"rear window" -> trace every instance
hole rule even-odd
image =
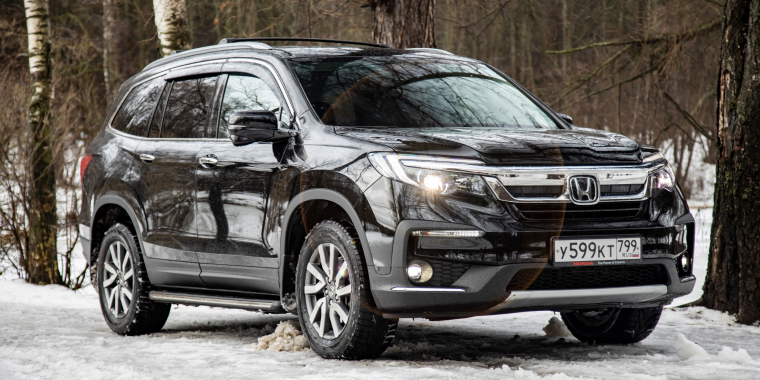
[[[150,118],[157,101],[165,84],[163,78],[159,77],[140,84],[132,89],[120,107],[111,124],[113,128],[122,132],[137,136],[144,136],[147,134]]]
[[[556,123],[524,93],[486,65],[476,62],[405,55],[388,56],[340,57],[324,57],[289,60],[315,112],[325,124],[341,126],[378,126],[408,128],[455,127],[493,127],[529,129],[558,129]]]

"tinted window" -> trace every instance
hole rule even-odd
[[[237,75],[229,75],[226,86],[220,113],[218,138],[228,138],[228,119],[234,112],[247,111],[267,110],[279,113],[280,103],[275,94],[262,79],[253,76]]]
[[[555,122],[529,98],[513,85],[486,65],[469,61],[425,58],[411,55],[347,57],[291,60],[293,67],[314,110],[324,123],[342,126],[382,126],[408,128],[447,127],[476,127],[557,129]]]
[[[204,132],[213,99],[216,82],[216,76],[212,77],[197,78],[178,80],[174,82],[166,107],[161,133],[161,138],[198,138],[203,137]]]
[[[111,125],[114,129],[137,136],[144,136],[147,134],[148,126],[154,107],[160,95],[165,83],[161,77],[145,82],[133,88],[127,96],[113,120]]]
[[[153,138],[158,138],[160,134],[161,123],[163,119],[164,111],[171,90],[172,84],[168,82],[166,86],[165,86],[160,99],[156,108],[150,127],[148,134],[148,137]]]

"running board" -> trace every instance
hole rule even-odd
[[[284,312],[279,301],[269,300],[261,300],[230,297],[213,296],[162,291],[151,291],[148,296],[152,301],[164,303],[182,304],[186,305],[219,307],[241,309],[255,311]]]

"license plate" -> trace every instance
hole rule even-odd
[[[622,237],[618,238],[591,238],[555,239],[553,243],[554,261],[562,263],[601,261],[624,260],[634,260],[641,259],[641,241],[640,237]]]

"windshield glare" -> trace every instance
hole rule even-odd
[[[401,55],[395,56],[365,57],[311,58],[307,60],[293,59],[291,63],[314,110],[323,123],[338,126],[374,126],[408,128],[454,127],[490,127],[536,129],[558,129],[556,123],[523,93],[487,66],[475,62],[435,59]]]

